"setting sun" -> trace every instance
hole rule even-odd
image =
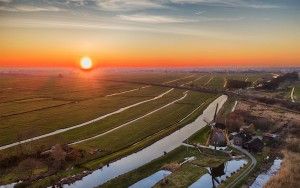
[[[85,70],[88,70],[92,68],[93,66],[92,60],[88,57],[83,57],[82,59],[81,57],[80,63],[80,67]]]

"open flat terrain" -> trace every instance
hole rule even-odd
[[[141,149],[193,121],[218,95],[165,87],[147,85],[147,83],[167,84],[171,86],[187,86],[226,89],[226,79],[248,80],[254,83],[262,75],[249,75],[239,74],[233,75],[217,73],[216,74],[204,73],[153,73],[112,73],[90,74],[36,75],[12,75],[6,74],[0,78],[1,89],[0,106],[0,159],[4,161],[14,157],[19,161],[12,166],[1,171],[0,183],[12,182],[22,178],[15,173],[24,170],[18,163],[23,161],[19,156],[31,156],[39,152],[47,151],[53,146],[58,144],[70,146],[75,149],[84,153],[80,160],[72,161],[66,166],[78,165],[67,173],[59,172],[57,177],[53,175],[35,183],[38,185],[49,185],[50,179],[59,180],[58,176],[64,176],[68,174],[75,174],[84,169],[95,169],[111,161]],[[38,175],[51,172],[44,161],[38,161],[39,170],[34,175]]]

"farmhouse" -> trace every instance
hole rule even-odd
[[[238,133],[233,136],[233,143],[238,146],[241,146],[246,142],[250,141],[252,138],[252,136],[248,133],[243,131],[239,133]]]
[[[243,144],[243,148],[244,148],[251,152],[258,152],[262,151],[263,147],[264,147],[264,143],[263,142],[260,138],[256,137],[250,140],[251,141],[246,142]]]

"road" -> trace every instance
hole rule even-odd
[[[250,160],[251,163],[242,173],[228,184],[224,187],[228,188],[232,188],[237,186],[241,180],[247,176],[255,167],[257,163],[257,162],[254,156],[251,154],[246,150],[238,146],[236,146],[233,144],[231,144],[232,147],[238,150],[243,153],[250,158],[251,162]]]

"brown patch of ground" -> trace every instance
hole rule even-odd
[[[252,119],[257,118],[264,118],[266,124],[270,127],[266,131],[276,132],[276,134],[279,134],[281,138],[281,142],[276,145],[276,147],[270,147],[270,152],[268,152],[270,159],[272,159],[277,156],[284,155],[283,160],[281,168],[276,175],[271,178],[269,182],[265,186],[265,188],[279,188],[283,187],[288,188],[298,187],[300,180],[300,115],[299,113],[288,111],[274,107],[262,104],[242,101],[240,101],[236,108],[237,114],[250,114]],[[272,164],[273,160],[269,160],[272,162],[263,162],[259,169],[250,176],[246,184],[251,184],[259,173],[268,169]]]
[[[286,146],[284,152],[283,150],[284,158],[281,168],[277,174],[277,175],[273,176],[270,180],[265,186],[265,188],[282,188],[280,187],[291,188],[298,187],[300,182],[300,128],[300,124],[298,123],[299,124],[294,123],[293,125],[288,128],[288,134],[286,140]]]
[[[286,111],[279,109],[275,107],[272,107],[261,104],[260,104],[241,101],[237,104],[236,110],[239,110],[249,112],[251,115],[268,119],[270,121],[275,122],[276,127],[278,128],[291,122],[295,122],[300,123],[300,114],[288,111]]]

